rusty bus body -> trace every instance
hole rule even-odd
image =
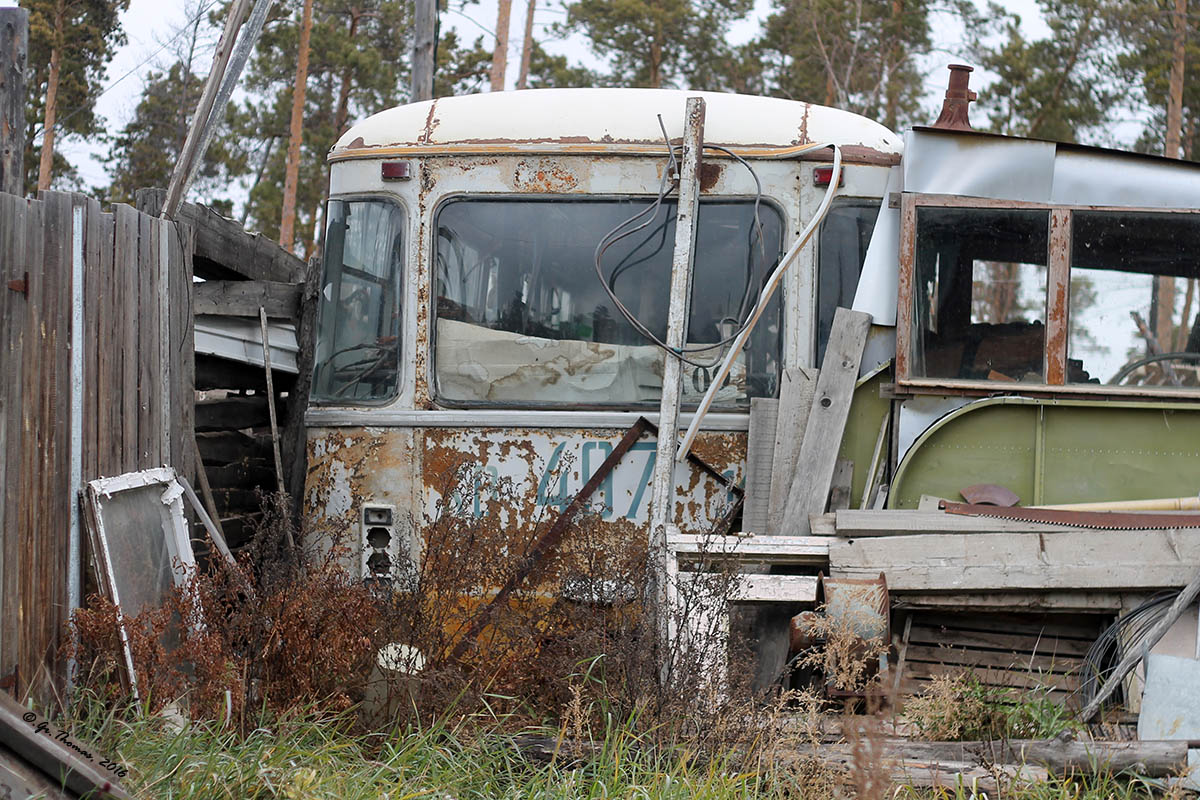
[[[675,142],[681,134],[686,92],[652,90],[543,90],[440,99],[384,111],[349,130],[331,151],[331,201],[316,374],[308,418],[310,471],[305,500],[310,526],[359,539],[363,576],[386,575],[394,562],[419,557],[421,527],[450,490],[476,515],[494,517],[497,526],[528,525],[567,504],[638,416],[657,416],[663,355],[620,318],[595,275],[592,252],[607,229],[654,203],[670,163],[658,116]],[[813,364],[834,307],[850,303],[857,271],[891,166],[899,160],[899,138],[876,123],[846,112],[783,100],[706,93],[705,142],[734,152],[705,151],[690,343],[715,342],[803,228],[828,188],[817,183],[837,144],[845,164],[839,196],[823,235],[806,247],[705,423],[694,452],[720,472],[742,480],[750,396],[776,397],[782,367]],[[665,323],[673,222],[669,199],[642,241],[605,255],[618,295],[653,327]],[[592,509],[614,529],[645,530],[655,443],[638,442],[591,498]],[[728,503],[728,487],[684,463],[677,468],[677,517],[684,531],[706,531]],[[694,407],[706,387],[707,368],[685,369],[683,407]],[[366,542],[371,520],[393,519],[395,534],[384,548]],[[493,504],[489,488],[498,478],[510,481],[522,503]],[[451,484],[450,474],[465,461],[477,467],[467,486]],[[829,280],[817,280],[823,249]],[[717,362],[723,349],[715,345],[704,361]]]

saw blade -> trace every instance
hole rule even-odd
[[[942,501],[938,507],[949,513],[969,516],[986,517],[1038,523],[1108,530],[1118,530],[1200,528],[1200,514],[1184,512],[1112,512],[1074,511],[1021,507],[1001,507],[988,505],[957,503]]]

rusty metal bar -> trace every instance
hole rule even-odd
[[[699,175],[701,162],[706,103],[702,98],[691,97],[687,101],[685,114],[682,153],[680,158],[679,195],[677,209],[666,340],[667,345],[678,352],[684,346],[689,312],[700,189]],[[672,517],[674,498],[674,470],[678,441],[678,419],[682,396],[682,361],[678,355],[665,357],[656,460],[652,480],[650,536],[652,543],[665,543],[666,526]]]
[[[450,661],[459,660],[488,623],[495,610],[503,605],[515,590],[532,575],[539,563],[559,546],[570,524],[592,494],[597,490],[604,479],[617,465],[638,439],[654,427],[643,417],[639,417],[554,522],[531,549],[516,571],[476,617],[450,654]]]
[[[691,451],[686,454],[686,459],[700,470],[724,485],[727,489],[740,497],[744,495],[744,488],[738,485],[736,481],[726,476]],[[659,428],[648,420],[641,418],[640,420],[652,435],[659,436]]]

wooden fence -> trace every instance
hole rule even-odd
[[[115,205],[109,213],[84,195],[46,192],[37,201],[0,193],[0,486],[0,682],[11,682],[19,697],[31,694],[47,702],[62,688],[65,677],[64,645],[70,610],[81,602],[88,563],[79,510],[79,490],[87,480],[166,464],[190,476],[194,462],[191,228],[142,214],[128,205]]]

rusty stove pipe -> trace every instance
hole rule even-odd
[[[969,89],[969,75],[974,69],[968,65],[949,65],[950,75],[942,111],[932,127],[940,129],[964,131],[972,131],[968,116],[969,103],[977,98],[977,94]]]

